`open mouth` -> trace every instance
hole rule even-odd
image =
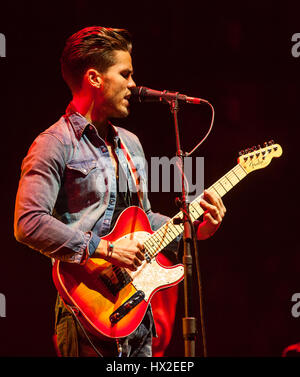
[[[130,94],[126,96],[125,95],[124,100],[127,106],[129,105],[130,101],[130,97],[131,95]]]

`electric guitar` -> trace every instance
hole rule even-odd
[[[181,211],[156,231],[152,230],[148,219],[143,210],[136,206],[132,206],[123,211],[119,217],[112,231],[103,238],[109,241],[114,242],[122,238],[137,239],[143,242],[145,249],[145,259],[140,267],[135,271],[131,271],[125,268],[121,268],[99,258],[91,258],[83,265],[64,262],[56,260],[53,266],[53,278],[55,286],[65,303],[75,308],[78,318],[84,326],[97,335],[112,338],[120,338],[128,336],[138,327],[142,320],[152,297],[158,290],[178,284],[184,277],[184,266],[179,264],[168,268],[159,263],[159,253],[183,232],[183,224],[175,220],[182,219],[183,215]],[[270,142],[264,144],[264,148],[256,147],[240,152],[238,164],[208,189],[215,192],[222,197],[252,171],[266,167],[271,162],[272,158],[281,156],[282,150],[280,145]],[[203,193],[189,204],[190,217],[194,221],[200,217],[204,212],[199,203]]]

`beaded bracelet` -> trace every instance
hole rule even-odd
[[[112,255],[114,247],[114,244],[108,241],[107,252],[106,260],[110,259]]]

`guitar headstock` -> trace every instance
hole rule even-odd
[[[263,168],[270,164],[273,157],[280,157],[282,154],[282,149],[280,145],[276,144],[272,141],[268,142],[269,143],[264,143],[264,147],[262,149],[260,146],[249,148],[239,153],[240,157],[238,159],[238,163],[245,169],[247,173],[249,173],[255,170]]]

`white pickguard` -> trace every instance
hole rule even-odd
[[[142,265],[135,271],[126,270],[133,280],[132,283],[137,290],[142,290],[145,294],[145,301],[148,301],[153,291],[166,285],[169,285],[174,283],[181,279],[184,275],[184,267],[181,265],[176,266],[171,268],[163,267],[153,258],[151,262],[143,261]],[[150,235],[148,232],[140,231],[125,235],[123,238],[135,239],[141,242],[145,239]]]

